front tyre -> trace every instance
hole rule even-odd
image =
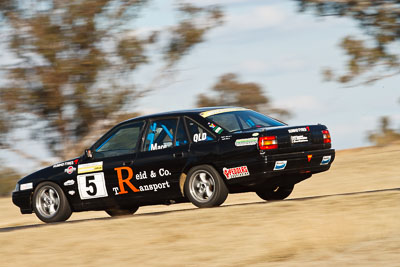
[[[201,165],[193,168],[188,172],[187,177],[184,188],[185,194],[192,203],[196,206],[202,208],[209,207],[213,207],[220,206],[226,199],[228,195],[228,190],[224,182],[216,170],[212,166],[206,165]]]
[[[255,192],[261,198],[268,201],[277,200],[282,200],[288,197],[291,193],[293,191],[294,185],[291,185],[287,186],[279,186],[272,188],[264,188]]]
[[[38,185],[34,192],[33,197],[33,209],[37,217],[42,221],[46,223],[58,222],[65,221],[71,216],[72,212],[71,208],[67,199],[64,193],[60,187],[56,184],[52,182],[45,182]]]

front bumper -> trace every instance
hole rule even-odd
[[[21,191],[14,191],[12,194],[12,200],[14,204],[20,208],[22,214],[28,214],[32,213],[32,198],[33,190],[23,190]]]

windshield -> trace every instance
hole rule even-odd
[[[239,110],[241,111],[236,111],[221,113],[213,115],[207,116],[206,119],[213,123],[218,125],[224,129],[230,132],[234,132],[252,129],[267,127],[280,126],[286,125],[269,117],[256,112],[251,110]]]

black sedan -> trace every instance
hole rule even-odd
[[[336,153],[331,147],[331,136],[325,125],[290,126],[269,117],[248,109],[233,107],[221,108],[205,108],[163,113],[139,117],[122,122],[111,129],[95,143],[80,157],[56,164],[29,175],[19,181],[12,196],[13,203],[18,206],[23,214],[35,213],[39,219],[47,223],[67,220],[73,212],[93,210],[104,210],[111,216],[132,214],[141,206],[147,205],[180,203],[189,201],[198,207],[212,207],[221,205],[230,193],[254,192],[264,200],[281,200],[289,196],[296,184],[310,177],[314,174],[329,170]]]

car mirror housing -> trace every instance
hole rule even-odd
[[[85,157],[87,158],[91,158],[92,160],[93,156],[92,151],[89,149],[85,149]]]

